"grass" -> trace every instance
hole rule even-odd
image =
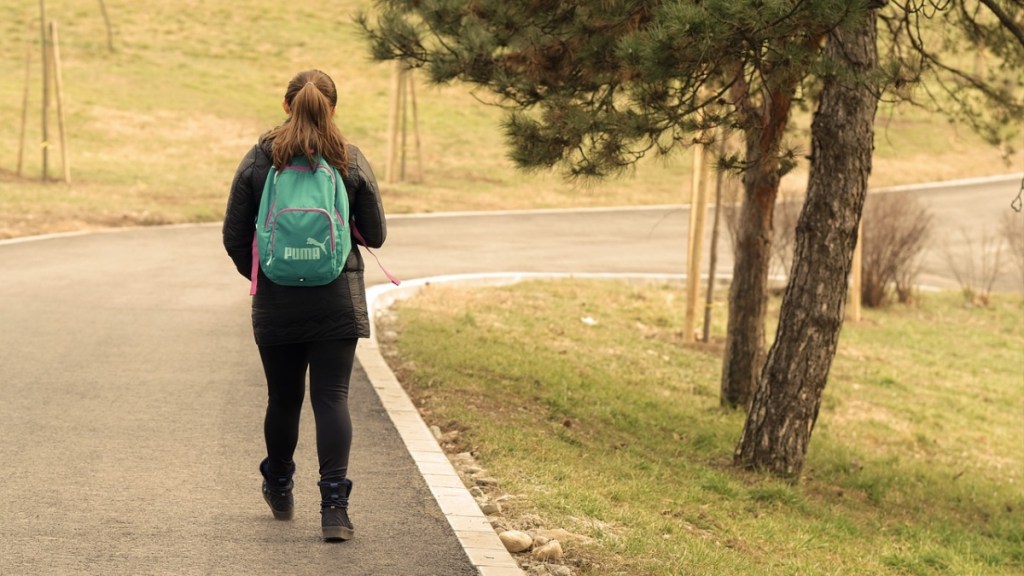
[[[514,498],[505,509],[511,525],[530,513],[541,517],[548,528],[564,528],[591,539],[570,544],[568,555],[580,574],[922,574],[1018,574],[1024,565],[1024,302],[1020,295],[999,295],[988,308],[966,308],[956,293],[926,294],[916,307],[866,311],[862,323],[846,324],[800,486],[733,469],[730,462],[744,416],[718,408],[720,345],[688,345],[681,343],[681,286],[562,280],[479,290],[432,286],[419,297],[395,305],[384,332],[396,337],[385,345],[393,366],[429,422],[459,434],[454,450],[471,450]]]
[[[115,52],[109,52],[99,4],[69,0],[48,0],[48,17],[59,24],[72,184],[41,184],[41,67],[38,49],[32,48],[23,168],[17,176],[26,52],[39,39],[39,15],[36,3],[11,4],[0,27],[0,72],[7,80],[0,87],[0,238],[55,231],[127,225],[215,221],[221,219],[228,186],[238,162],[260,133],[283,120],[280,103],[286,81],[298,70],[318,66],[337,80],[341,99],[339,124],[350,140],[362,147],[380,175],[384,172],[391,66],[369,61],[365,44],[352,20],[356,10],[372,6],[370,0],[311,1],[284,8],[271,0],[241,0],[230,4],[207,2],[140,3],[127,0],[105,0],[113,22]],[[688,197],[690,158],[685,152],[662,160],[650,159],[625,178],[586,186],[568,184],[552,173],[525,174],[513,169],[500,134],[501,111],[478,102],[465,86],[420,86],[417,91],[423,166],[423,181],[384,185],[385,206],[391,213],[494,209],[569,207],[680,203]],[[1024,152],[1006,160],[967,131],[912,110],[881,110],[873,187],[1024,170]],[[784,189],[799,191],[807,170],[803,165],[784,181]],[[49,178],[58,179],[63,169],[56,145],[50,150]],[[796,130],[792,142],[800,149],[809,150],[806,133]],[[56,113],[50,119],[50,141],[57,142]],[[418,161],[411,149],[407,161],[411,171]],[[807,125],[806,118],[796,118],[793,125]]]

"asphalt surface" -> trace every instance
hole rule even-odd
[[[451,274],[494,272],[685,273],[689,209],[685,205],[645,208],[620,208],[577,211],[535,211],[465,215],[453,214],[402,216],[389,220],[389,239],[381,260],[391,271],[404,278]],[[1004,215],[1011,214],[1016,225],[1024,228],[1024,216],[1010,208],[1022,186],[1020,174],[1009,177],[901,188],[892,193],[915,195],[932,217],[932,233],[927,248],[922,255],[917,283],[941,289],[960,288],[946,257],[951,253],[955,262],[979,261],[986,237],[991,243],[1002,238],[1000,228]],[[1000,290],[1022,290],[1022,279],[1011,261],[1008,249],[1002,249],[1002,271],[994,286]],[[718,243],[717,276],[726,277],[732,275],[733,261],[729,236],[723,224]],[[371,259],[366,262],[368,283],[387,283]],[[708,216],[702,268],[706,271],[711,243],[711,213]]]
[[[266,394],[249,320],[247,285],[223,254],[217,227],[196,227],[126,231],[0,246],[0,391],[0,459],[4,470],[0,484],[0,575],[241,574],[439,576],[476,574],[360,368],[350,390],[354,424],[352,517],[358,533],[351,542],[329,545],[321,543],[312,414],[307,405],[296,460],[296,518],[290,522],[274,521],[260,495],[257,465],[263,456],[262,419]]]
[[[916,191],[900,192],[915,194],[921,203],[933,217],[932,230],[927,248],[922,256],[917,283],[943,289],[959,289],[961,281],[954,275],[957,270],[965,280],[972,275],[976,283],[984,283],[983,261],[987,258],[994,267],[996,249],[1000,245],[998,261],[999,273],[993,282],[993,289],[999,291],[1024,291],[1024,280],[1021,268],[1012,261],[1014,254],[1003,243],[1002,225],[1005,217],[1009,217],[1018,231],[1018,239],[1024,226],[1024,215],[1011,207],[1024,187],[1020,176],[961,185],[953,184],[938,184]],[[973,273],[969,272],[973,263]]]
[[[221,247],[218,226],[140,229],[0,244],[0,461],[5,466],[0,488],[0,575],[77,574],[334,574],[388,576],[458,576],[476,573],[422,479],[361,368],[357,368],[351,395],[355,435],[351,467],[354,484],[352,515],[357,531],[354,541],[330,546],[320,541],[313,419],[307,403],[296,460],[296,518],[291,522],[274,522],[259,493],[265,389],[249,321],[248,283],[235,272]],[[688,212],[679,206],[647,209],[404,217],[391,219],[389,242],[379,254],[387,268],[404,279],[445,274],[515,271],[540,272],[683,273]],[[922,192],[936,210],[937,227],[977,234],[994,231],[1021,183],[1010,181]],[[939,263],[925,261],[925,280],[941,287],[957,287]],[[368,257],[368,285],[386,281]],[[728,275],[733,264],[725,248],[718,269]]]

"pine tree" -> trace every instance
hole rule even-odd
[[[725,162],[726,167],[743,171],[744,194],[729,307],[729,324],[722,380],[722,403],[728,406],[747,406],[764,359],[764,331],[773,211],[781,177],[795,165],[795,152],[782,146],[790,114],[804,80],[814,74],[825,33],[864,8],[864,3],[841,0],[676,1],[652,0],[563,1],[547,0],[433,0],[382,0],[375,27],[365,15],[361,21],[372,39],[375,58],[399,58],[425,68],[432,82],[444,83],[458,80],[486,87],[509,112],[504,127],[513,159],[524,169],[562,167],[569,177],[601,177],[615,174],[649,154],[666,154],[721,126],[745,134],[745,154]]]
[[[875,15],[868,13],[830,32],[825,42],[823,62],[827,69],[812,124],[812,164],[805,201],[798,221],[794,259],[782,305],[777,333],[758,383],[734,458],[739,466],[769,470],[782,476],[797,477],[802,469],[843,321],[848,279],[871,167],[874,117],[877,109],[878,57]]]
[[[736,456],[737,463],[791,476],[799,475],[839,334],[853,243],[850,226],[859,221],[870,163],[874,109],[883,94],[925,105],[969,122],[992,142],[1007,142],[1024,111],[1020,72],[1024,63],[1023,5],[1015,0],[752,0],[378,0],[376,20],[365,14],[359,17],[377,59],[400,59],[426,70],[433,83],[459,81],[485,88],[508,113],[503,126],[514,161],[527,170],[560,167],[569,178],[613,176],[646,155],[670,153],[722,128],[743,133],[745,146],[738,157],[720,159],[722,168],[742,171],[744,191],[729,304],[729,322],[722,376],[722,404],[752,408]],[[792,110],[819,96],[807,202],[799,224],[797,253],[776,341],[765,365],[765,320],[773,211],[781,177],[797,163],[796,153],[782,144]],[[982,72],[965,70],[958,59],[965,46],[983,46],[996,65]],[[812,320],[819,331],[810,340],[799,324]],[[789,314],[824,305],[823,316]],[[801,362],[812,362],[809,378],[800,378]],[[912,87],[927,87],[920,102]],[[811,341],[821,353],[806,355]],[[876,15],[883,31],[875,38]],[[850,134],[841,123],[852,122]]]

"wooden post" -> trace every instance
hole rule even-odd
[[[111,54],[114,52],[112,28],[111,23],[104,0],[99,0],[102,15],[106,26],[108,50]]]
[[[70,184],[71,178],[65,124],[65,112],[62,79],[62,69],[59,44],[58,26],[56,21],[50,21],[50,43],[57,102],[59,132],[64,183]]]
[[[26,50],[23,101],[19,142],[19,147],[17,161],[17,174],[20,178],[23,173],[23,165],[25,142],[27,120],[30,78],[32,46],[30,42]]]
[[[41,138],[42,158],[42,174],[41,179],[45,182],[48,178],[48,156],[49,140],[48,127],[49,105],[49,51],[47,46],[46,13],[45,0],[40,0],[40,24],[42,55],[42,71],[43,75],[42,88],[42,134]]]
[[[687,254],[687,268],[693,259],[693,247],[695,228],[693,227],[695,215],[692,209],[700,183],[700,178],[699,163],[702,162],[702,151],[699,145],[695,145],[693,152],[693,163],[691,175],[691,183],[689,203],[691,207],[689,218]]]
[[[693,183],[691,194],[691,202],[688,258],[686,312],[684,330],[684,341],[692,343],[695,339],[696,319],[700,285],[700,276],[705,217],[707,209],[705,148],[703,144],[697,144],[694,148]]]
[[[423,170],[417,106],[415,92],[415,81],[410,67],[400,60],[395,67],[389,116],[387,164],[384,178],[386,182],[398,182],[407,180],[408,139],[409,109],[411,108],[418,173],[415,180],[422,180]]]
[[[716,170],[714,218],[712,226],[712,231],[709,260],[709,275],[706,292],[703,333],[703,342],[708,343],[711,338],[711,331],[714,289],[716,279],[717,251],[721,215],[722,193],[724,172],[720,167]],[[718,159],[725,155],[726,148],[727,132],[723,132],[718,147]]]
[[[391,105],[389,113],[387,159],[385,174],[385,181],[389,183],[395,182],[397,177],[398,149],[399,115],[405,66],[404,62],[398,60],[395,64],[393,75],[393,81],[391,97]]]
[[[415,89],[415,80],[411,69],[408,74],[408,87],[412,110],[415,150],[417,165],[417,172],[416,181],[423,181],[423,172],[422,151],[419,128],[418,117],[418,110]]]
[[[853,253],[851,275],[852,279],[849,298],[849,303],[850,319],[854,322],[860,322],[862,313],[862,243],[863,239],[862,230],[863,224],[861,220],[858,226],[857,233],[857,242]]]
[[[407,138],[408,110],[408,94],[406,78],[409,75],[407,69],[403,69],[400,81],[401,85],[400,92],[400,136],[399,140],[400,144],[399,174],[398,181],[406,181]]]

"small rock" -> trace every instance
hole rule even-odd
[[[523,532],[514,530],[509,530],[499,534],[499,538],[507,550],[513,553],[522,552],[530,549],[532,545],[532,538],[527,534]]]
[[[532,555],[535,560],[545,562],[554,561],[556,562],[561,560],[564,555],[561,545],[557,540],[552,540],[542,546],[533,549]]]
[[[497,486],[499,482],[495,478],[483,476],[474,476],[473,479],[476,485],[484,487],[490,487]]]
[[[551,565],[546,565],[548,573],[552,576],[572,576],[572,572],[570,568],[566,566],[560,565]]]
[[[546,545],[551,539],[544,536],[531,533],[531,536],[533,536],[535,546],[540,547]]]
[[[538,515],[534,514],[524,514],[518,519],[519,523],[528,528],[538,528],[543,526],[543,521]]]
[[[478,474],[485,471],[484,469],[478,466],[472,465],[467,465],[462,469],[466,474],[473,475]]]
[[[454,462],[464,465],[469,465],[475,462],[474,458],[470,452],[463,452],[451,457]]]
[[[469,489],[470,494],[476,499],[485,498],[485,493],[479,486],[474,486]]]
[[[554,529],[538,529],[529,531],[535,539],[542,537],[551,540],[558,540],[561,542],[573,542],[583,544],[593,543],[593,539],[582,535],[573,533],[561,528]]]
[[[502,510],[500,505],[498,503],[489,501],[483,501],[479,503],[482,513],[486,515],[492,515],[501,514]]]
[[[430,426],[430,430],[435,439],[436,440],[440,440],[442,438],[443,434],[441,430],[438,426],[434,425],[436,426]]]

